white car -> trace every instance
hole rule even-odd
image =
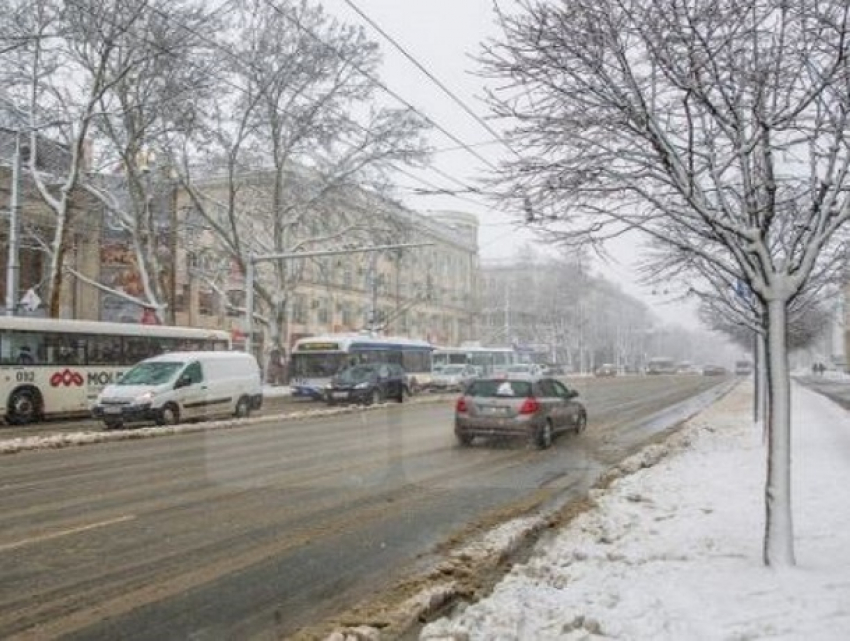
[[[103,422],[107,429],[118,428],[126,424],[152,421],[161,425],[172,425],[188,419],[201,419],[232,416],[243,418],[261,407],[263,398],[260,371],[257,361],[252,355],[242,352],[212,351],[166,353],[140,362],[123,374],[119,381],[104,388],[92,408],[92,415]]]
[[[511,365],[504,369],[505,377],[508,378],[537,378],[544,375],[543,369],[540,365],[525,363]]]
[[[435,390],[461,390],[465,388],[467,384],[478,377],[478,372],[474,366],[459,364],[445,366],[439,371],[433,374],[431,380],[431,388]]]

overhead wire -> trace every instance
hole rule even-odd
[[[353,0],[343,0],[346,4],[388,41],[442,91],[489,133],[496,142],[500,143],[518,157],[522,157],[508,142],[462,100],[400,44],[396,39],[391,36],[373,19],[357,6]]]
[[[421,117],[439,131],[479,160],[493,169],[499,169],[491,161],[483,156],[416,107],[373,75],[352,61],[336,48],[325,41],[312,30],[305,26],[297,19],[284,12],[273,0],[263,0],[269,7],[296,27],[332,52],[341,60],[349,65],[376,86]]]
[[[156,6],[149,5],[149,9],[171,23],[217,50],[222,52],[240,65],[257,68],[253,61],[247,61],[219,42],[180,21],[172,14],[166,12]],[[389,163],[392,168],[420,183],[443,194],[493,210],[490,206],[459,195],[451,189],[445,189],[402,169],[393,163]],[[352,64],[339,51],[325,42],[317,35],[283,12],[270,0],[264,0],[265,3],[299,29],[327,48],[347,64]],[[443,132],[458,145],[457,150],[464,150],[496,168],[467,144],[444,130],[421,112],[398,96],[398,100],[406,105]],[[462,187],[469,193],[481,193],[478,189],[463,182],[435,167],[429,167],[436,173]],[[160,44],[138,34],[127,32],[128,36],[154,47],[167,54],[171,52]],[[217,79],[239,92],[246,93],[246,89],[222,74],[213,74]],[[358,69],[359,73],[393,96],[397,95],[385,85],[363,70]],[[227,0],[214,11],[213,15],[221,12],[225,9],[232,10],[233,0]],[[86,4],[67,0],[82,10],[96,16]],[[362,124],[349,118],[348,122],[364,131],[368,131]],[[124,110],[118,110],[109,113],[116,115],[123,114]],[[167,104],[172,98],[162,100],[162,104]],[[119,26],[117,22],[110,21],[113,26]],[[101,15],[96,17],[105,18]]]

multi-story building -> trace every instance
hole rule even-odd
[[[303,336],[373,329],[388,334],[426,339],[440,345],[452,345],[477,337],[479,267],[477,217],[463,212],[432,212],[423,215],[359,189],[332,205],[349,213],[340,217],[327,210],[309,212],[296,224],[288,225],[289,242],[277,243],[268,240],[274,223],[269,219],[271,175],[256,171],[241,178],[241,194],[251,194],[235,206],[244,245],[256,254],[284,251],[314,251],[374,245],[425,243],[429,245],[374,253],[341,254],[287,261],[287,316],[280,340],[286,345]],[[177,254],[174,261],[175,319],[178,324],[229,328],[238,337],[244,329],[245,278],[187,192],[179,190],[173,199]],[[228,181],[212,176],[194,185],[208,203],[227,203]],[[271,277],[269,264],[257,264],[257,283],[272,289],[277,281]],[[353,218],[360,232],[338,237]],[[254,344],[262,344],[265,338],[255,325]],[[263,301],[255,296],[255,311],[263,314]],[[215,207],[207,207],[206,216],[215,215]],[[328,242],[315,242],[322,237],[334,238]]]
[[[439,345],[452,345],[477,337],[479,267],[476,217],[462,212],[432,212],[425,216],[358,189],[359,197],[335,206],[352,207],[362,201],[357,216],[366,221],[373,215],[382,217],[384,232],[380,237],[358,236],[349,245],[429,243],[425,246],[375,254],[352,253],[298,261],[289,298],[285,338],[288,343],[303,335],[373,329],[386,333],[427,339]],[[148,197],[158,237],[156,245],[163,273],[148,275],[163,284],[166,321],[184,325],[227,328],[237,336],[244,330],[245,279],[209,226],[196,211],[186,193],[161,173],[151,172]],[[75,229],[70,265],[85,278],[66,280],[61,316],[130,322],[152,322],[151,310],[130,300],[141,297],[141,279],[129,234],[113,224],[108,209],[93,200],[75,202]],[[32,185],[26,166],[20,173],[22,219],[27,230],[40,232],[43,240],[48,238],[55,222]],[[21,248],[21,293],[43,282],[49,260],[43,248],[29,236]],[[0,129],[0,199],[8,203],[16,131]],[[324,212],[308,217],[305,234],[315,232],[316,223],[329,225],[333,217]],[[268,189],[269,178],[259,173],[249,177],[254,194]],[[227,186],[211,177],[201,186],[215,199]],[[103,186],[121,192],[123,179],[105,176]],[[254,235],[267,233],[270,226],[262,221],[252,221]],[[311,245],[311,250],[339,248],[339,239],[334,243]],[[251,206],[239,212],[239,220],[252,220]],[[257,278],[262,284],[265,271],[258,267]],[[6,266],[5,244],[0,257]],[[2,278],[0,295],[4,295],[5,282]],[[262,300],[255,309],[262,314]],[[114,201],[123,202],[119,192]]]

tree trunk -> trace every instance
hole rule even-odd
[[[48,318],[58,318],[60,313],[61,305],[61,296],[63,287],[64,265],[67,248],[68,226],[67,219],[59,222],[61,229],[57,230],[57,238],[58,242],[54,244],[54,249],[50,263],[48,279],[48,290],[49,294],[48,303]]]
[[[790,383],[787,348],[787,302],[783,300],[772,300],[767,303],[767,381],[768,409],[766,418],[768,442],[766,496],[766,514],[763,556],[767,566],[791,566],[795,565],[791,500],[791,466]]]

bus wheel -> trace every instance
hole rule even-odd
[[[14,391],[9,400],[7,412],[7,421],[11,424],[21,425],[33,422],[38,418],[40,405],[38,393],[35,390],[25,388]]]
[[[168,403],[161,409],[157,424],[162,425],[176,425],[179,421],[179,408],[173,403]]]

